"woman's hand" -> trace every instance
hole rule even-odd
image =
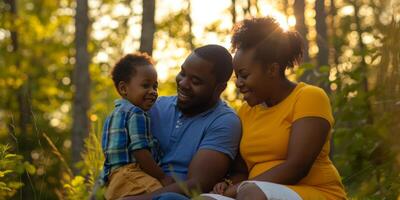
[[[228,187],[228,184],[225,182],[220,182],[216,184],[213,188],[212,194],[213,193],[223,195],[225,191]]]
[[[225,196],[233,198],[236,198],[237,193],[237,189],[240,184],[241,183],[237,183],[237,184],[229,186],[225,191],[223,194]]]

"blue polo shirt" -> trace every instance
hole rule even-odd
[[[152,133],[159,141],[161,149],[164,153],[160,163],[163,170],[166,174],[185,180],[187,176],[189,164],[199,149],[206,149],[213,150],[224,153],[232,159],[234,159],[238,150],[239,143],[241,136],[241,125],[240,120],[233,110],[224,102],[220,100],[214,107],[204,112],[192,117],[185,117],[180,111],[177,106],[177,96],[170,96],[168,97],[160,97],[150,111]]]

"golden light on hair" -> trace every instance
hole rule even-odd
[[[296,24],[296,19],[294,15],[292,15],[288,17],[288,24],[289,28],[294,28]]]
[[[296,24],[296,20],[295,16],[291,15],[290,16],[286,16],[286,15],[276,10],[272,10],[270,15],[269,16],[274,18],[279,24],[281,28],[285,31],[287,31],[293,29],[295,29],[294,28]]]
[[[285,15],[278,11],[274,10],[274,12],[272,12],[270,16],[274,18],[279,24],[281,28],[285,31],[288,31],[289,30],[289,26],[287,18]]]

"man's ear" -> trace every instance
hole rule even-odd
[[[216,91],[219,96],[225,89],[226,89],[227,85],[226,81],[225,83],[218,83],[216,87]]]
[[[127,85],[124,81],[120,81],[118,84],[118,92],[121,94],[119,95],[126,96],[127,94]]]

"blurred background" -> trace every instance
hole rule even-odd
[[[118,98],[109,74],[112,67],[123,54],[139,51],[147,52],[154,57],[159,75],[159,95],[175,95],[175,76],[185,58],[195,48],[209,43],[218,44],[230,48],[231,29],[234,23],[253,16],[274,16],[285,30],[298,30],[306,41],[306,50],[303,64],[287,72],[290,79],[310,83],[322,87],[330,96],[336,122],[334,129],[332,159],[340,172],[347,191],[351,199],[400,199],[400,0],[165,0],[0,0],[0,199],[87,199],[102,166],[103,159],[99,141],[103,121],[113,107],[113,101]],[[222,97],[235,109],[240,107],[242,99],[231,80]]]

